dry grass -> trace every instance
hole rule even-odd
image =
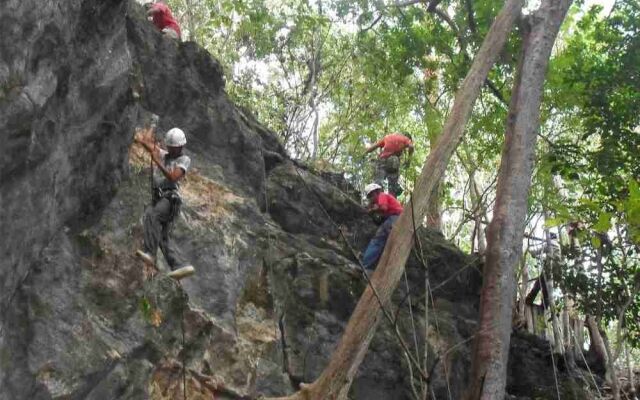
[[[208,222],[225,215],[230,212],[230,205],[242,203],[243,198],[237,196],[223,186],[201,174],[197,168],[191,168],[181,183],[181,194],[185,202],[190,209],[194,211],[196,215]],[[129,162],[133,169],[137,171],[149,170],[150,164],[150,157],[141,145],[135,144],[130,148],[129,155]]]
[[[154,371],[149,384],[149,392],[151,400],[169,400],[182,399],[183,395],[182,367],[176,360],[167,360]],[[211,400],[216,398],[215,393],[219,382],[214,378],[198,374],[194,375],[191,371],[187,371],[186,382],[186,390],[187,398],[191,400]]]
[[[137,169],[142,169],[150,167],[150,157],[146,151],[140,144],[134,143],[129,149],[129,164],[133,167]]]
[[[243,199],[216,182],[200,174],[197,169],[192,169],[185,179],[181,187],[181,193],[183,198],[190,208],[196,212],[201,217],[208,221],[212,220],[228,213],[231,205],[242,203]]]
[[[272,319],[268,318],[265,311],[263,309],[257,308],[251,303],[249,303],[244,306],[250,309],[248,313],[244,310],[239,310],[238,312],[239,316],[237,320],[237,326],[240,336],[253,344],[257,344],[272,343],[278,341],[279,337],[276,328],[276,322]]]

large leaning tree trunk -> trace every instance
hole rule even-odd
[[[350,319],[343,335],[321,376],[312,384],[302,385],[301,390],[286,399],[341,400],[346,398],[353,379],[365,355],[382,315],[381,305],[388,309],[393,291],[397,287],[413,244],[414,232],[412,214],[407,206],[407,212],[404,212],[394,226],[372,279],[372,285],[379,296],[378,301],[371,286],[367,287],[360,299]],[[431,195],[444,173],[451,157],[462,136],[476,100],[491,68],[500,54],[516,20],[521,13],[522,0],[507,0],[505,5],[493,23],[466,77],[456,95],[453,106],[437,145],[430,154],[424,166],[412,196],[416,221],[421,221],[425,214]]]
[[[506,372],[510,340],[513,300],[515,293],[515,268],[521,256],[528,196],[534,160],[536,141],[540,125],[540,109],[544,80],[553,44],[572,0],[542,0],[540,7],[535,13],[527,17],[523,26],[523,47],[507,117],[505,140],[499,173],[493,219],[488,228],[487,239],[488,243],[481,296],[479,325],[474,344],[470,385],[466,394],[468,400],[483,399],[503,399],[506,385]]]

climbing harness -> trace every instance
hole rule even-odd
[[[169,200],[171,205],[170,220],[171,228],[173,224],[173,219],[177,216],[182,200],[179,194],[176,190],[164,190],[160,188],[154,188],[154,181],[153,177],[154,171],[153,155],[150,155],[150,180],[151,206],[155,205],[160,199],[165,198]],[[184,315],[185,308],[188,303],[188,297],[186,293],[179,282],[180,276],[172,280],[183,293],[183,304],[181,305],[180,318],[182,357],[181,356],[182,372],[183,400],[187,400],[186,377],[186,363]],[[152,117],[151,128],[154,130],[160,117],[154,114]],[[156,255],[153,255],[153,270],[158,271]],[[157,144],[154,138],[154,143],[153,152],[155,153]]]

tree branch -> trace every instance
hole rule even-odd
[[[469,26],[469,28],[472,33],[476,33],[476,26],[473,7],[472,0],[465,0],[464,2],[466,7],[467,13],[467,18]]]
[[[494,83],[488,78],[485,82],[485,85],[489,88],[493,95],[504,105],[508,107],[508,102]]]
[[[422,3],[426,3],[426,0],[409,0],[402,2],[394,3],[393,6],[399,8],[417,4]]]

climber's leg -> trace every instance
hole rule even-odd
[[[154,262],[158,248],[163,239],[163,226],[169,222],[171,217],[171,205],[169,200],[165,198],[162,198],[153,205],[148,207],[143,220],[144,228],[144,237],[143,254],[138,253],[141,257],[147,261]]]
[[[392,228],[394,222],[397,220],[398,216],[393,215],[387,218],[383,224],[378,229],[375,235],[369,243],[364,253],[362,262],[365,268],[371,270],[375,269],[378,261],[383,252],[387,240]]]
[[[399,175],[398,171],[391,173],[387,173],[387,178],[389,185],[389,193],[392,193],[396,198],[402,194],[403,190],[402,188],[399,184]]]
[[[160,247],[167,263],[172,271],[168,275],[168,276],[178,280],[191,275],[195,272],[195,268],[191,264],[186,263],[179,248],[171,237],[171,232],[174,221],[179,214],[179,207],[178,200],[174,198],[170,215],[170,219],[167,223],[163,223],[162,236],[160,243]]]
[[[401,194],[403,190],[399,184],[399,176],[400,172],[399,169],[400,165],[400,161],[399,157],[394,155],[395,156],[391,156],[387,159],[385,172],[386,174],[386,178],[388,182],[388,192],[393,194],[396,198]]]
[[[177,246],[175,242],[171,237],[170,231],[172,223],[171,222],[163,225],[162,234],[162,239],[160,243],[160,247],[167,263],[172,271],[185,265],[184,258],[183,258],[180,250]]]
[[[179,40],[179,36],[177,32],[174,29],[170,28],[167,27],[162,30],[162,33],[166,36],[170,38],[175,40]]]
[[[377,159],[375,160],[374,169],[374,182],[378,184],[382,187],[384,187],[384,182],[386,175],[385,167],[386,165],[386,160],[384,159]]]

